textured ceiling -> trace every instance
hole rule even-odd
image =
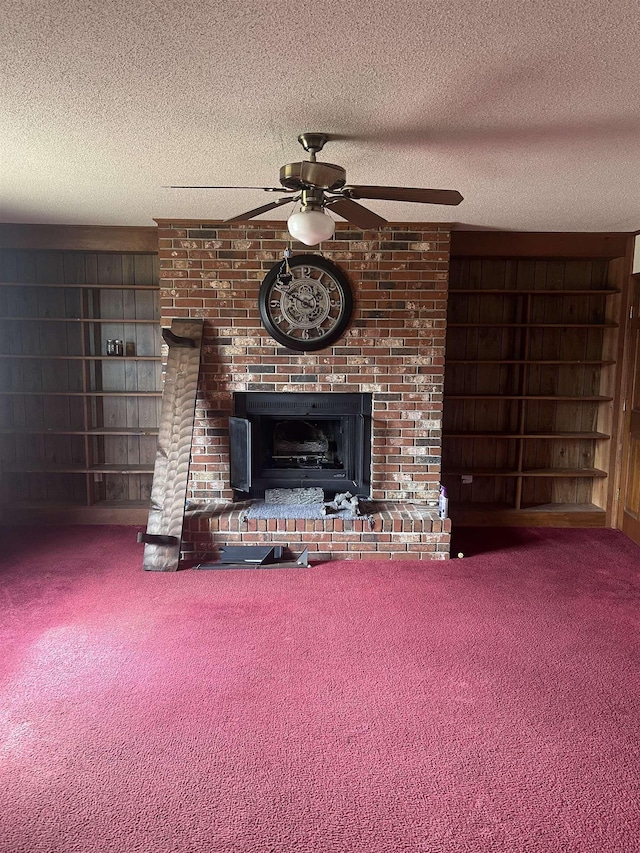
[[[322,0],[221,0],[210,2],[143,0],[4,0],[0,41],[3,57],[0,116],[2,222],[153,225],[152,218],[224,218],[274,199],[259,191],[171,190],[165,184],[275,185],[280,165],[306,157],[295,139],[301,131],[322,131],[336,136],[319,157],[346,167],[348,182],[459,189],[465,198],[459,208],[374,201],[367,206],[395,221],[456,221],[459,227],[547,231],[632,231],[640,229],[640,18],[637,0],[457,0]]]

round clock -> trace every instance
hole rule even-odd
[[[312,351],[327,347],[341,336],[349,323],[353,302],[352,295],[348,280],[342,270],[331,262],[318,255],[306,254],[290,257],[287,270],[285,262],[277,262],[266,275],[261,285],[259,295],[259,308],[262,321],[269,334],[277,341],[288,348],[301,351]]]

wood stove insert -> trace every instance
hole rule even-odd
[[[230,461],[231,485],[240,500],[248,497],[263,498],[266,488],[323,488],[327,500],[332,500],[336,493],[348,491],[360,497],[370,497],[371,479],[371,425],[372,395],[367,393],[259,393],[243,392],[234,394],[234,417],[230,417]]]

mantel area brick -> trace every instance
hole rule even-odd
[[[233,392],[370,392],[373,396],[372,431],[372,499],[394,518],[391,529],[370,529],[306,529],[304,519],[282,529],[251,529],[239,522],[234,531],[219,529],[224,513],[187,516],[183,538],[185,554],[207,556],[223,544],[241,541],[286,544],[294,531],[303,533],[301,543],[333,558],[412,555],[441,559],[448,556],[449,522],[441,523],[435,511],[440,479],[441,430],[450,234],[449,224],[389,224],[378,230],[365,231],[337,222],[335,238],[312,250],[292,241],[283,223],[264,222],[232,223],[159,220],[162,324],[168,326],[173,318],[205,318],[205,326],[188,490],[189,506],[218,504],[233,516],[234,495],[229,482],[228,416],[233,414]],[[283,348],[262,328],[258,307],[260,281],[289,247],[296,254],[316,252],[343,268],[354,293],[354,309],[349,329],[335,345],[309,354]],[[414,531],[415,507],[421,509],[421,530]]]

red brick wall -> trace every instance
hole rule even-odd
[[[306,354],[285,349],[270,338],[260,323],[257,294],[263,277],[288,247],[296,254],[317,251],[292,242],[283,223],[257,222],[228,225],[212,222],[159,222],[162,322],[167,326],[173,317],[205,317],[204,342],[188,497],[193,501],[233,500],[229,477],[227,417],[232,413],[232,396],[235,391],[373,392],[372,499],[435,505],[439,486],[442,402],[450,230],[446,224],[391,224],[375,231],[359,231],[346,224],[337,224],[335,238],[321,245],[320,253],[343,268],[352,284],[355,304],[351,324],[344,337],[328,349]]]

